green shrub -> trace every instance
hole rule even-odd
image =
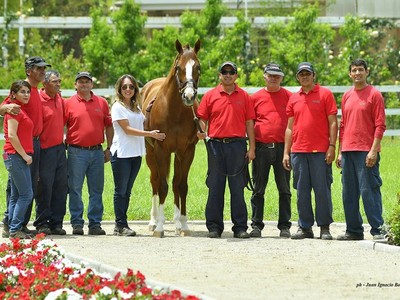
[[[389,220],[388,225],[389,225],[388,232],[388,243],[394,245],[400,246],[400,193],[397,193],[397,204],[394,208],[393,212]]]

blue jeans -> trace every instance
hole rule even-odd
[[[247,146],[245,141],[238,141],[225,144],[221,142],[211,140],[207,142],[208,164],[208,171],[206,183],[209,190],[205,214],[207,227],[210,232],[215,231],[221,234],[224,229],[223,216],[225,188],[227,179],[229,185],[230,193],[231,217],[233,224],[232,231],[235,233],[247,230],[247,217],[248,219],[247,209],[244,197],[244,189],[246,184],[245,179],[245,172],[244,168],[248,167],[245,157]]]
[[[115,188],[114,193],[114,206],[115,218],[116,226],[121,227],[128,227],[127,215],[132,187],[140,169],[142,160],[142,156],[127,158],[117,158],[117,151],[111,158],[111,163],[113,174]]]
[[[89,228],[100,226],[103,214],[103,207],[102,196],[104,185],[104,154],[102,150],[90,150],[68,147],[68,154],[69,190],[69,209],[71,217],[71,225],[73,226],[77,225],[82,226],[84,225],[83,213],[84,209],[82,198],[82,189],[85,177],[87,181],[89,197],[89,201],[87,214],[89,222]]]
[[[29,223],[31,216],[33,202],[33,198],[37,196],[38,186],[39,175],[40,149],[40,139],[33,139],[34,152],[32,155],[32,162],[29,166],[30,171],[31,175],[31,184],[33,193],[32,200],[28,206],[24,219],[23,226],[25,226]],[[8,224],[8,213],[9,199],[11,195],[11,187],[10,176],[8,179],[6,191],[6,210],[4,216],[3,222]]]
[[[27,210],[32,201],[33,197],[30,168],[29,167],[19,154],[4,154],[5,156],[4,162],[9,174],[11,188],[11,192],[8,209],[8,220],[10,232],[13,233],[19,230],[23,227]]]
[[[312,227],[314,223],[314,217],[311,196],[311,190],[314,190],[315,200],[315,219],[318,226],[328,226],[333,222],[332,215],[331,185],[333,181],[332,170],[332,165],[327,165],[325,161],[325,153],[291,153],[291,160],[293,168],[293,181],[294,187],[297,191],[297,206],[299,217],[298,223],[301,228],[308,229]]]
[[[266,188],[269,178],[270,169],[273,167],[276,185],[279,192],[279,210],[278,227],[279,229],[290,228],[291,224],[290,220],[291,216],[291,203],[290,180],[290,172],[284,169],[282,162],[283,157],[284,143],[276,143],[273,148],[268,148],[265,144],[257,143],[256,146],[256,157],[252,163],[252,174],[254,191],[253,191],[251,199],[252,213],[252,227],[257,226],[261,231],[264,227],[263,219],[264,215],[264,197]]]
[[[45,149],[41,149],[42,158],[40,162],[39,175],[40,178],[37,196],[36,215],[34,226],[39,227],[47,224],[51,229],[58,228],[62,228],[63,221],[66,211],[66,202],[68,190],[68,179],[66,153],[64,143],[56,146]]]
[[[370,233],[373,235],[380,234],[380,228],[384,223],[382,215],[382,197],[380,189],[382,182],[379,170],[380,155],[378,155],[376,164],[372,167],[366,167],[365,162],[368,152],[361,152],[351,151],[349,152],[342,152],[342,181],[343,189],[342,194],[347,230],[349,233],[358,234],[363,234],[362,218],[359,209],[359,200],[361,195],[366,216],[371,227]]]

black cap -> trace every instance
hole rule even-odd
[[[284,74],[280,67],[280,65],[275,63],[268,63],[264,70],[264,74],[267,73],[271,75],[275,75],[284,76]]]
[[[79,79],[83,77],[85,77],[91,80],[92,80],[92,77],[90,73],[85,71],[81,72],[80,72],[76,75],[75,80],[75,82]]]
[[[314,69],[311,63],[307,62],[303,62],[299,64],[297,70],[296,75],[300,73],[301,71],[305,70],[311,73],[315,73]]]
[[[26,58],[25,65],[25,69],[29,69],[35,66],[42,67],[46,66],[47,67],[51,67],[51,65],[46,62],[43,58],[38,56],[33,56],[35,57],[31,57],[27,59]]]
[[[219,66],[219,71],[220,73],[222,69],[226,66],[231,66],[237,74],[237,68],[236,64],[230,61],[225,61],[227,62],[222,63],[220,67]]]

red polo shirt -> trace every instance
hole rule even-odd
[[[63,99],[58,93],[55,98],[51,98],[42,88],[40,94],[42,100],[43,116],[43,129],[42,133],[40,137],[41,147],[43,149],[49,148],[63,143],[64,135],[64,116]]]
[[[208,121],[208,136],[214,138],[241,137],[246,137],[246,121],[251,120],[255,118],[254,106],[247,92],[240,88],[235,83],[235,89],[233,93],[229,95],[222,88],[222,84],[208,91],[203,97],[198,108],[197,113],[198,117],[204,120]]]
[[[376,89],[370,85],[360,90],[351,89],[344,94],[342,100],[342,115],[340,127],[339,141],[340,141],[342,151],[370,151],[374,138],[382,139],[386,127],[385,120],[385,113],[384,100],[382,94]]]
[[[310,152],[326,152],[329,146],[329,126],[328,115],[337,115],[337,106],[333,95],[331,91],[317,84],[313,88],[308,94],[304,93],[302,89],[291,96],[288,103],[286,112],[288,117],[294,117],[292,133],[292,147],[291,152],[301,152],[305,153]]]
[[[28,117],[27,113],[22,109],[18,115],[5,114],[3,126],[5,139],[4,148],[3,146],[4,151],[10,154],[14,154],[17,153],[10,141],[8,135],[8,119],[14,119],[18,122],[17,135],[19,139],[22,146],[26,153],[34,153],[33,142],[33,131],[34,125],[32,120]],[[22,103],[16,101],[16,103],[24,107]]]
[[[286,107],[289,99],[292,94],[289,90],[282,88],[275,92],[271,92],[263,88],[250,96],[254,103],[254,107],[256,115],[255,124],[255,139],[257,142],[268,143],[283,143],[285,139],[285,132],[287,125]]]
[[[91,92],[91,99],[87,102],[77,94],[76,94],[64,102],[65,115],[66,119],[67,130],[66,143],[69,144],[73,144],[85,147],[98,145],[104,143],[104,133],[105,127],[112,126],[111,118],[107,101],[103,98],[95,95]]]
[[[27,113],[29,117],[32,121],[34,125],[33,134],[34,137],[40,136],[42,132],[43,128],[43,118],[42,103],[40,95],[37,87],[31,87],[30,99],[28,103],[27,104],[22,106],[22,109]]]

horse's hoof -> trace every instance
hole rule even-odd
[[[164,231],[154,231],[153,233],[153,237],[163,238],[164,236]]]
[[[149,225],[149,231],[153,231],[154,232],[156,228],[156,225]]]
[[[189,230],[181,230],[180,232],[180,236],[191,236],[191,231]]]

